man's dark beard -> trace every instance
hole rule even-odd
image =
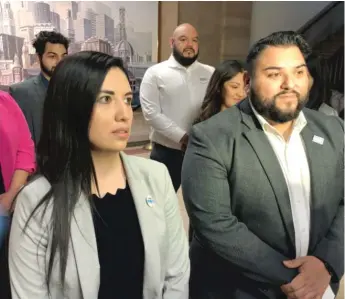
[[[293,91],[285,91],[281,92],[276,95],[272,99],[264,101],[258,98],[253,89],[251,89],[250,94],[250,99],[252,104],[257,112],[266,119],[270,120],[276,123],[284,123],[288,122],[297,118],[301,110],[304,108],[308,98],[308,95],[302,98],[299,92]],[[298,100],[297,106],[295,110],[290,112],[284,112],[279,109],[276,104],[279,96],[285,94],[291,94],[291,92],[295,94]]]
[[[42,60],[42,58],[39,59],[41,71],[50,78],[52,77],[53,73],[55,68],[53,66],[53,68],[49,70],[44,64]]]
[[[194,63],[197,59],[199,54],[199,52],[192,57],[185,57],[177,50],[175,46],[173,48],[173,55],[177,62],[181,64],[182,66],[187,67]]]

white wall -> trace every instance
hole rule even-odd
[[[275,31],[288,30],[297,30],[300,28],[316,15],[324,8],[333,1],[280,1],[253,1],[251,25],[251,32],[250,45],[261,38],[266,36]]]

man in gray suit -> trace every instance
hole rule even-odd
[[[191,223],[195,231],[190,250],[191,264],[190,292],[193,299],[209,299],[306,298],[333,298],[344,270],[344,126],[339,118],[304,108],[308,95],[308,72],[305,61],[310,52],[309,46],[301,36],[293,32],[277,32],[257,42],[252,48],[247,58],[251,80],[250,97],[235,106],[193,127],[182,170],[182,184],[184,199]]]
[[[28,123],[32,137],[36,146],[38,143],[41,131],[41,122],[43,106],[46,93],[49,82],[54,70],[57,65],[67,54],[69,43],[68,39],[61,34],[56,32],[45,31],[41,31],[33,42],[40,65],[41,70],[40,74],[22,82],[11,85],[9,89],[10,93],[17,102],[24,114]]]

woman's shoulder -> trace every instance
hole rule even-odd
[[[8,105],[17,106],[16,103],[15,99],[7,92],[0,90],[0,99],[2,103],[6,104],[6,106]]]
[[[338,112],[335,109],[328,105],[324,103],[320,106],[319,111],[325,113],[327,115],[331,115],[338,116]]]
[[[163,164],[159,162],[149,159],[136,156],[128,156],[126,155],[124,160],[127,173],[128,176],[132,179],[130,187],[135,189],[138,182],[138,187],[141,192],[146,192],[154,198],[158,205],[163,207],[166,201],[165,199],[169,198],[167,192],[173,188],[170,177],[167,167]]]
[[[43,227],[49,224],[51,220],[52,208],[52,201],[48,202],[47,201],[47,205],[41,204],[42,200],[46,194],[50,191],[50,185],[46,178],[42,176],[35,176],[20,190],[15,199],[15,206],[13,218],[13,222],[23,229],[31,218],[36,219],[29,224],[34,226],[31,227]]]
[[[45,177],[41,175],[36,175],[38,176],[35,176],[25,185],[22,188],[18,193],[18,194],[15,200],[16,200],[16,205],[21,204],[22,204],[31,208],[36,206],[46,194],[50,191],[51,187],[51,185]]]
[[[0,105],[6,107],[6,108],[11,107],[15,104],[15,101],[9,93],[4,91],[0,90]]]
[[[6,113],[10,113],[12,115],[18,115],[18,112],[21,112],[21,110],[15,99],[7,92],[3,91],[0,90],[0,106],[3,112],[4,108],[6,111]]]
[[[149,185],[154,186],[155,189],[158,186],[164,189],[168,180],[169,176],[168,170],[164,164],[150,159],[131,155],[125,155],[123,156],[126,168],[127,168],[128,174],[134,178],[139,179],[143,182],[145,182]]]
[[[5,101],[8,100],[12,99],[11,95],[7,92],[2,90],[0,90],[0,99]]]
[[[157,174],[155,175],[159,176],[166,171],[167,171],[166,166],[162,163],[146,158],[132,155],[126,155],[126,159],[132,164],[133,163],[137,169],[141,172],[152,174]]]

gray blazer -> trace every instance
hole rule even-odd
[[[37,145],[40,137],[41,131],[42,119],[43,107],[47,89],[43,82],[40,75],[34,77],[19,83],[14,84],[9,87],[9,92],[16,101],[22,110],[24,114],[28,124],[35,145]]]
[[[190,291],[193,299],[214,298],[285,298],[280,290],[280,286],[289,282],[297,275],[297,270],[285,268],[282,261],[295,258],[295,242],[294,228],[288,191],[284,176],[272,147],[251,109],[248,100],[244,100],[237,106],[232,107],[193,127],[184,160],[182,172],[182,186],[185,203],[195,235],[191,247],[191,280]],[[309,254],[318,257],[329,264],[334,271],[332,288],[336,293],[337,285],[344,272],[344,128],[341,119],[333,116],[327,116],[319,112],[305,109],[304,113],[308,123],[301,133],[304,141],[309,162],[311,181],[311,225]],[[313,141],[314,135],[324,139],[323,145]],[[204,259],[208,263],[199,263]]]
[[[172,185],[170,177],[166,168],[163,164],[147,159],[121,154],[130,187],[136,207],[143,236],[145,251],[144,280],[143,299],[188,299],[188,286],[190,270],[187,236],[184,230],[177,197]],[[50,188],[49,182],[45,178],[41,177],[24,187],[18,196],[11,229],[9,247],[9,264],[12,295],[12,299],[49,299],[45,282],[45,262],[48,261],[51,243],[51,236],[48,231],[51,214],[51,204],[42,221],[39,221],[42,210],[29,223],[26,234],[21,233],[30,214],[39,201]],[[52,299],[68,298],[73,299],[97,299],[100,280],[100,269],[97,250],[97,246],[91,210],[87,200],[83,194],[77,204],[71,226],[71,240],[66,275],[66,294],[64,298],[59,285],[59,266],[58,261],[53,269],[50,287]],[[146,199],[149,194],[156,203],[151,207],[146,203]]]

